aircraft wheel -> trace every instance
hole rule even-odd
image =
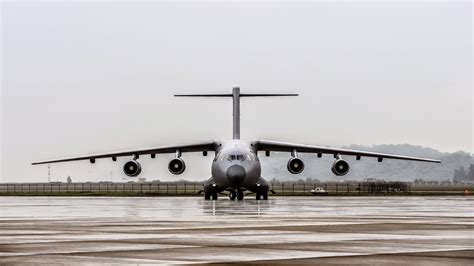
[[[256,200],[268,200],[268,192],[266,191],[262,192],[256,192]]]
[[[212,200],[217,200],[218,198],[218,193],[214,192],[211,194]]]
[[[242,190],[240,189],[239,188],[236,192],[237,196],[237,200],[241,201],[242,200],[244,199],[244,194]]]
[[[234,201],[236,199],[237,195],[236,191],[234,190],[230,190],[229,196],[230,200]]]
[[[205,192],[205,200],[211,200],[211,193],[207,192]]]

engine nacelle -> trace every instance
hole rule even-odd
[[[337,159],[333,164],[331,170],[335,176],[342,176],[346,175],[349,171],[350,167],[347,161],[346,161],[342,159]]]
[[[141,173],[142,169],[140,162],[136,160],[131,160],[127,162],[124,165],[123,169],[125,174],[130,177],[135,177],[139,175]]]
[[[303,161],[299,158],[297,157],[293,157],[288,161],[287,168],[290,173],[295,174],[299,174],[302,172],[303,172],[305,166]]]
[[[177,175],[181,174],[185,171],[186,167],[184,160],[183,160],[180,158],[176,158],[172,160],[171,160],[168,166],[169,171],[173,174]]]

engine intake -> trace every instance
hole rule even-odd
[[[331,169],[334,175],[338,176],[342,176],[346,175],[349,171],[350,167],[347,161],[346,161],[342,159],[337,159],[333,164],[332,169]]]
[[[180,158],[176,158],[172,160],[171,160],[168,166],[169,171],[173,174],[177,175],[181,174],[185,171],[186,167],[184,160],[183,160]]]
[[[130,177],[135,177],[139,175],[141,173],[142,169],[140,162],[136,160],[131,160],[127,162],[126,162],[123,169],[125,174]]]
[[[303,161],[300,158],[294,157],[288,161],[287,168],[290,173],[295,174],[299,174],[302,172],[303,172],[305,166]]]

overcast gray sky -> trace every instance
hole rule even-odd
[[[229,92],[233,86],[240,86],[243,92],[298,92],[301,96],[297,98],[276,99],[260,98],[242,100],[242,137],[246,139],[267,139],[333,146],[407,143],[435,148],[444,151],[473,151],[472,38],[472,5],[471,1],[457,2],[327,2],[320,1],[301,3],[198,2],[90,3],[24,3],[2,2],[2,60],[1,109],[2,157],[1,181],[47,181],[47,166],[30,167],[32,161],[67,156],[232,137],[231,104],[230,99],[174,99],[172,93]],[[104,179],[104,174],[120,181],[122,165],[107,161],[93,165],[81,162],[52,166],[52,178],[62,180],[69,174],[76,181]],[[181,178],[201,180],[210,176],[210,159],[186,154],[189,169]],[[170,156],[163,155],[154,161],[145,160],[144,176],[156,176],[163,180],[175,180],[166,170]]]

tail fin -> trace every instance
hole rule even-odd
[[[233,139],[240,139],[240,97],[267,97],[288,96],[298,96],[298,94],[279,94],[271,93],[265,94],[267,93],[251,94],[240,94],[240,87],[234,87],[232,94],[185,94],[173,95],[176,97],[233,97]]]

